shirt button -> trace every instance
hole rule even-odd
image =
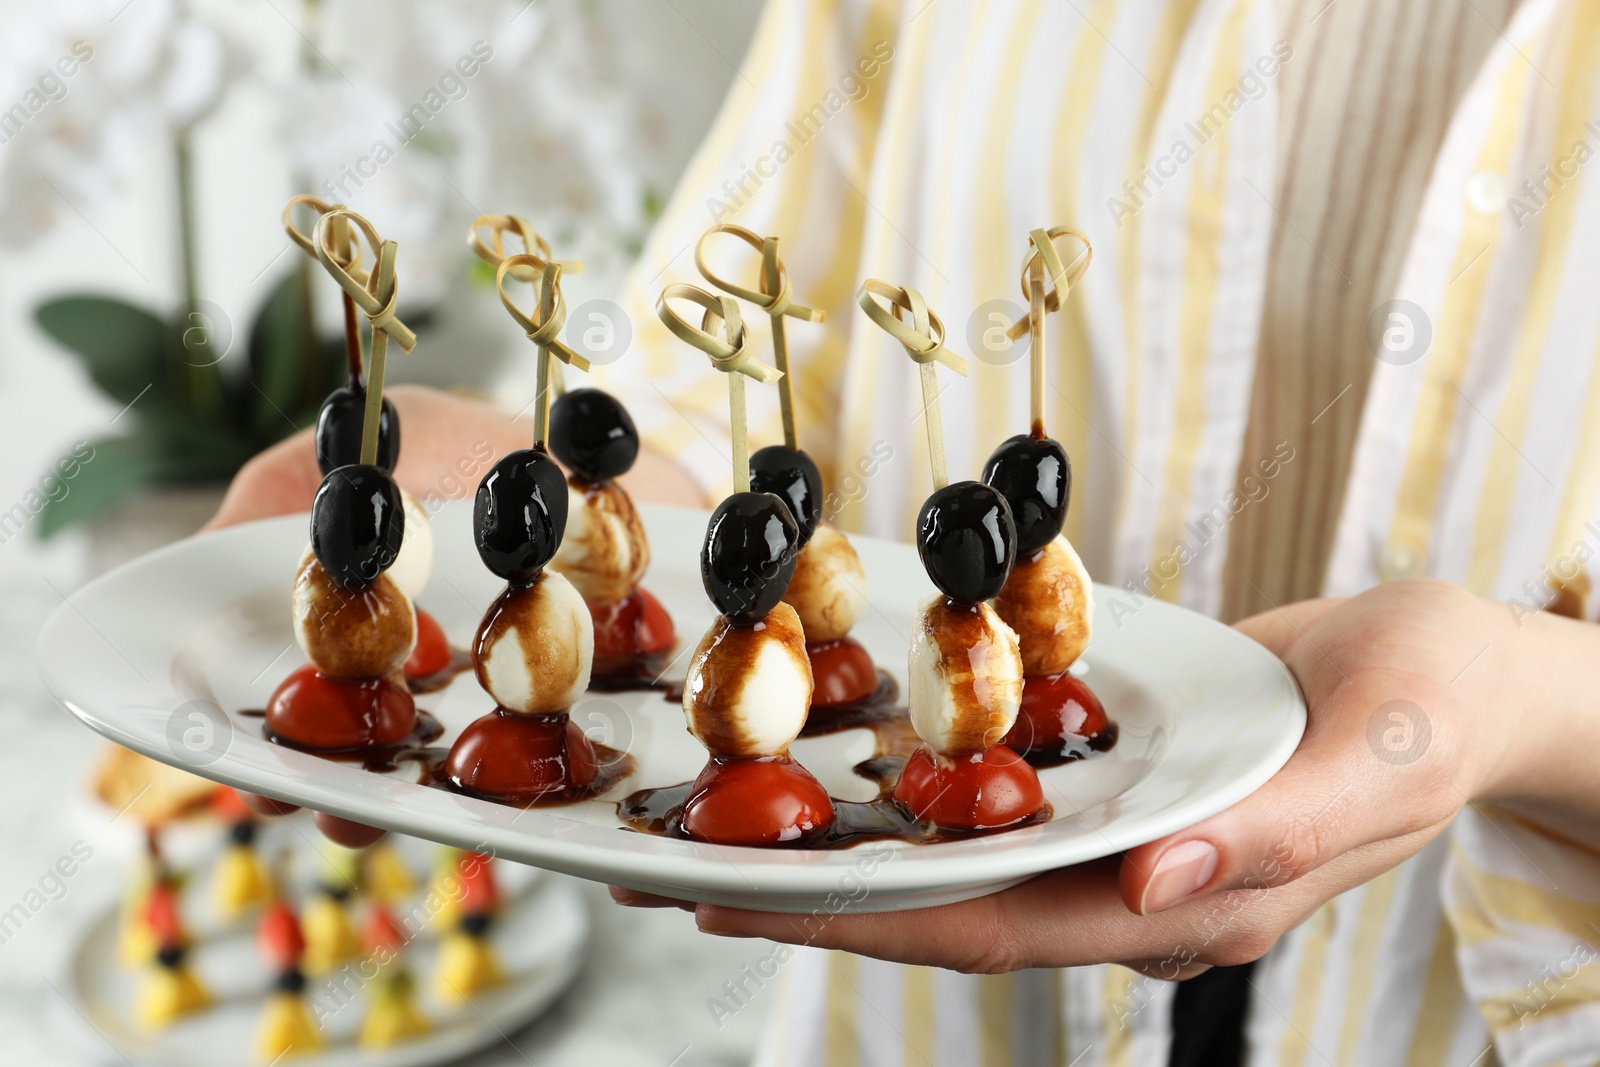
[[[1493,215],[1505,210],[1507,203],[1507,193],[1505,179],[1498,173],[1485,171],[1472,174],[1465,183],[1465,198],[1468,208],[1481,215]]]
[[[1419,577],[1423,572],[1423,558],[1421,553],[1403,545],[1391,544],[1378,551],[1376,562],[1378,575],[1382,581],[1392,581]]]

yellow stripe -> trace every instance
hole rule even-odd
[[[1303,928],[1300,968],[1287,1026],[1280,1040],[1279,1061],[1280,1067],[1303,1064],[1311,1047],[1309,1035],[1316,1025],[1318,1004],[1320,999],[1328,947],[1334,929],[1334,906],[1330,901],[1318,909]]]
[[[948,165],[926,170],[910,184],[926,189],[937,173],[937,209],[935,213],[932,262],[936,265],[951,262],[955,237],[954,219],[964,214],[965,205],[956,205],[954,189],[956,165]],[[916,519],[923,501],[932,488],[925,427],[919,419],[909,425],[910,476],[912,489],[902,503],[899,538],[914,541]],[[961,114],[972,87],[973,73],[984,34],[985,18],[966,16],[960,59],[953,72],[938,79],[940,84],[950,89],[943,101],[944,108],[954,114]],[[942,304],[944,293],[942,283],[930,278],[924,294],[937,311]],[[923,134],[928,151],[949,150],[958,143],[953,133],[949,147],[941,146],[937,137]],[[920,126],[924,108],[932,110],[939,98],[934,97],[916,107],[912,126]],[[903,353],[893,345],[880,349],[883,358],[903,358]],[[967,476],[958,471],[954,476],[957,481]],[[920,400],[920,393],[913,382],[912,390]],[[957,125],[947,121],[946,126]]]
[[[1570,963],[1553,967],[1533,980],[1530,988],[1524,987],[1508,995],[1479,1001],[1478,1008],[1486,1022],[1496,1034],[1546,1022],[1576,1009],[1592,1007],[1600,1002],[1600,961],[1594,961],[1572,969]]]
[[[824,992],[825,999],[823,1044],[825,1064],[829,1067],[853,1067],[860,1062],[859,1021],[859,994],[857,990],[858,959],[845,952],[829,952],[827,959],[827,980]]]
[[[1012,274],[1024,244],[1021,234],[1010,232],[1009,196],[1012,140],[1020,123],[1025,125],[1029,139],[1038,137],[1030,103],[1017,107],[1020,85],[1042,12],[1040,0],[1025,0],[1013,21],[1000,64],[1000,78],[988,109],[974,190],[972,291],[978,294],[1014,292]],[[971,365],[977,412],[1003,416],[1011,411],[1010,386],[1018,365],[998,366],[977,359]],[[974,418],[972,449],[975,461],[981,465],[990,449],[1006,436],[1027,429],[1011,425],[1007,419]],[[982,439],[984,430],[993,438],[987,447]],[[978,469],[957,475],[977,478]],[[1050,220],[1036,220],[1033,225],[1051,225]]]
[[[1517,924],[1561,932],[1579,941],[1593,941],[1600,926],[1600,903],[1582,901],[1511,877],[1483,870],[1472,862],[1460,847],[1456,846],[1451,853],[1457,874],[1470,890],[1475,901],[1496,922]],[[1501,936],[1510,936],[1502,926]]]
[[[1467,584],[1473,591],[1487,595],[1492,591],[1500,566],[1510,519],[1515,486],[1525,461],[1519,448],[1527,428],[1532,393],[1538,379],[1557,296],[1568,267],[1567,256],[1577,205],[1582,191],[1574,177],[1569,188],[1558,190],[1542,213],[1536,273],[1526,302],[1512,372],[1498,418],[1484,477]],[[1550,160],[1552,173],[1577,144],[1587,143],[1585,123],[1589,120],[1597,70],[1600,66],[1600,4],[1569,5],[1554,39],[1568,33],[1570,44]]]
[[[1178,540],[1191,495],[1191,477],[1205,421],[1205,374],[1210,342],[1210,329],[1220,277],[1218,252],[1224,228],[1226,175],[1229,162],[1230,126],[1225,124],[1199,151],[1189,165],[1193,168],[1187,223],[1187,256],[1179,315],[1178,366],[1173,423],[1168,452],[1165,482],[1150,562],[1151,570],[1162,574],[1161,562]],[[1223,28],[1204,99],[1218,101],[1238,83],[1245,22],[1254,0],[1241,0],[1233,7]],[[1176,601],[1182,581],[1181,569],[1175,579],[1158,587],[1156,596]]]
[[[1407,1060],[1407,1067],[1437,1067],[1444,1064],[1451,1045],[1463,995],[1454,957],[1454,940],[1449,922],[1440,920],[1419,1006],[1416,1025]]]
[[[1344,1019],[1335,1063],[1342,1065],[1355,1065],[1358,1043],[1370,1014],[1371,993],[1386,924],[1399,880],[1399,868],[1384,873],[1367,885],[1356,920],[1349,953],[1349,971],[1344,1002]]]
[[[1132,1063],[1132,1028],[1127,1024],[1125,1009],[1132,999],[1135,985],[1139,977],[1138,973],[1118,965],[1108,965],[1103,984],[1101,1034],[1104,1045],[1103,1067],[1129,1067]]]
[[[1433,526],[1459,395],[1456,390],[1468,360],[1488,275],[1496,254],[1503,218],[1499,212],[1489,215],[1466,211],[1462,237],[1452,263],[1436,324],[1434,342],[1420,370],[1424,372],[1389,538],[1390,546],[1425,559]],[[1523,104],[1536,74],[1514,59],[1506,63],[1496,85],[1494,108],[1474,170],[1506,173],[1519,130]]]
[[[904,969],[904,1004],[903,1013],[905,1046],[903,1061],[909,1067],[918,1063],[932,1064],[935,1019],[933,989],[934,973],[930,968],[908,967]],[[930,1047],[924,1048],[919,1042],[919,1037]]]
[[[1138,186],[1148,161],[1152,136],[1175,66],[1176,57],[1200,0],[1172,0],[1164,10],[1145,69],[1153,80],[1147,88],[1129,148],[1125,182]],[[1126,444],[1124,450],[1128,456],[1138,456],[1140,381],[1142,354],[1140,335],[1139,276],[1140,264],[1140,212],[1124,217],[1116,235],[1123,304],[1125,341],[1124,364]],[[1123,491],[1118,513],[1124,520],[1131,495]]]
[[[881,204],[868,221],[880,236],[892,228],[883,220],[898,218],[907,180],[905,172],[910,160],[909,144],[919,128],[916,119],[928,58],[927,39],[940,13],[932,9],[912,22],[908,41],[892,62],[903,67],[892,86],[883,127],[893,133],[893,143],[880,148],[893,172],[886,182]],[[851,328],[851,356],[847,361],[850,393],[859,398],[877,397],[882,363],[895,355],[886,345],[893,345],[881,332],[871,328]],[[925,447],[919,462],[915,462],[921,425],[910,427],[909,440],[896,441],[895,478],[905,478],[909,495],[919,500],[918,487],[925,496],[930,485]],[[866,453],[873,430],[870,404],[858,407],[855,420],[843,429],[846,456],[855,457]],[[859,529],[865,494],[845,501],[838,521],[843,529]],[[863,269],[870,272],[880,266],[863,262]],[[861,193],[870,196],[873,190],[863,187]],[[869,242],[864,232],[863,252]]]
[[[841,442],[843,406],[840,402],[851,322],[838,322],[836,316],[851,316],[849,297],[853,294],[860,265],[868,204],[847,185],[842,190],[833,255],[824,275],[815,281],[804,297],[818,307],[830,309],[830,321],[813,328],[811,354],[794,368],[797,377],[795,395],[800,408],[798,430],[803,448],[820,439]],[[864,192],[889,93],[900,57],[896,54],[871,82],[868,96],[856,105],[857,134],[854,157],[867,165],[849,176],[849,182]],[[878,41],[893,45],[896,14],[892,4],[878,2],[869,11],[857,50],[859,56],[873,55]],[[837,490],[841,469],[850,469],[861,454],[843,454],[833,447],[821,452],[812,451],[819,462],[831,457],[821,470],[826,488]],[[804,219],[788,237],[799,240],[807,230]]]
[[[1085,136],[1106,51],[1106,37],[1095,27],[1114,26],[1121,0],[1094,0],[1080,28],[1057,107],[1050,174],[1053,205],[1050,223],[1081,227],[1078,191]],[[1047,397],[1054,432],[1071,457],[1083,463],[1088,453],[1090,426],[1086,415],[1093,396],[1093,365],[1081,296],[1069,300],[1056,329],[1048,335],[1053,343],[1056,386]],[[1084,507],[1080,506],[1069,510],[1065,529],[1070,541],[1081,538]]]
[[[979,1063],[986,1067],[1011,1067],[1014,1049],[1013,1034],[1014,977],[1010,974],[977,976],[977,1005],[979,1028]]]

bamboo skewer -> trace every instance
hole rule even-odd
[[[514,235],[520,239],[525,253],[533,255],[545,262],[554,262],[566,274],[582,273],[583,263],[577,260],[554,260],[549,243],[524,217],[513,215],[481,214],[473,220],[467,235],[468,246],[479,259],[497,269],[508,254],[505,247],[505,235]],[[557,397],[565,392],[565,381],[560,360],[554,363],[544,359],[545,369],[539,372],[539,382],[544,383],[548,374],[548,389]],[[542,273],[527,265],[518,265],[509,272],[514,279],[534,285],[537,300]],[[489,231],[487,241],[479,231],[485,228]],[[547,312],[541,305],[541,317]]]
[[[562,266],[533,253],[521,253],[502,257],[496,270],[496,287],[503,305],[537,348],[535,409],[534,418],[534,449],[545,449],[548,425],[552,355],[561,362],[586,372],[590,369],[590,362],[560,340],[567,313],[560,286]],[[506,289],[507,277],[526,277],[533,285],[537,299],[536,313],[531,317],[519,308]]]
[[[744,381],[746,376],[766,385],[783,381],[783,373],[754,359],[747,350],[748,334],[736,301],[728,296],[718,296],[690,284],[679,283],[666,286],[656,301],[657,316],[675,336],[706,354],[715,368],[726,375],[728,381],[734,491],[739,493],[750,492],[750,477]],[[671,299],[684,299],[703,308],[701,328],[696,328],[680,317],[670,304]]]
[[[1035,437],[1045,437],[1045,406],[1046,314],[1062,309],[1072,288],[1080,282],[1092,260],[1092,246],[1084,234],[1068,227],[1053,227],[1049,229],[1034,229],[1029,235],[1030,249],[1023,262],[1021,283],[1023,292],[1029,303],[1028,313],[1011,326],[1007,333],[1013,341],[1027,333],[1030,337],[1030,386],[1031,430]],[[1054,244],[1060,237],[1071,237],[1082,244],[1082,249],[1070,264],[1063,262]]]
[[[775,366],[781,377],[777,380],[785,445],[792,450],[799,450],[784,322],[785,316],[812,322],[825,322],[825,312],[793,303],[789,294],[787,272],[777,253],[778,238],[760,236],[746,228],[731,224],[718,224],[704,232],[696,245],[695,260],[697,267],[707,282],[728,295],[750,302],[770,316]],[[728,281],[715,273],[706,262],[705,245],[709,238],[720,233],[737,237],[762,255],[759,287],[753,290]]]
[[[917,290],[893,286],[880,280],[868,278],[857,291],[857,302],[872,321],[896,340],[919,367],[933,483],[936,490],[949,484],[939,404],[935,363],[941,363],[964,377],[968,371],[968,361],[945,347],[945,328],[939,317],[928,308],[924,299]],[[910,315],[909,324],[901,316],[902,311]]]
[[[396,242],[381,239],[368,220],[347,208],[333,208],[320,217],[314,231],[314,247],[318,260],[368,318],[371,330],[371,340],[360,456],[361,464],[373,464],[377,459],[382,398],[388,343],[391,337],[405,351],[412,351],[417,337],[396,315],[397,285],[395,274]],[[345,222],[356,227],[366,239],[374,254],[374,268],[359,279],[339,260],[338,231]]]

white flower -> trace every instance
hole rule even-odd
[[[39,0],[0,21],[0,112],[12,117],[0,146],[0,244],[24,245],[43,235],[58,218],[80,211],[91,214],[111,196],[150,143],[165,140],[215,107],[231,82],[250,66],[246,52],[208,25],[181,13],[171,0],[142,0],[124,7],[125,0]]]

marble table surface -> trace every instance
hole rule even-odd
[[[84,1026],[58,991],[72,932],[119,898],[133,838],[123,827],[109,824],[107,812],[84,801],[87,776],[104,743],[53,701],[38,679],[32,658],[35,638],[44,621],[77,584],[62,568],[8,567],[0,570],[0,730],[5,738],[0,796],[0,913],[22,900],[45,872],[79,840],[95,850],[66,883],[65,892],[45,903],[19,928],[0,939],[0,1064],[51,1064],[55,1067],[101,1067],[132,1062]],[[696,932],[691,916],[678,911],[623,909],[611,903],[603,887],[586,885],[597,918],[594,951],[577,983],[543,1018],[468,1062],[494,1067],[608,1064],[618,1067],[679,1067],[749,1063],[770,999],[771,985],[731,1018],[714,1019],[707,1003],[739,969],[772,951],[767,942],[709,937]]]

